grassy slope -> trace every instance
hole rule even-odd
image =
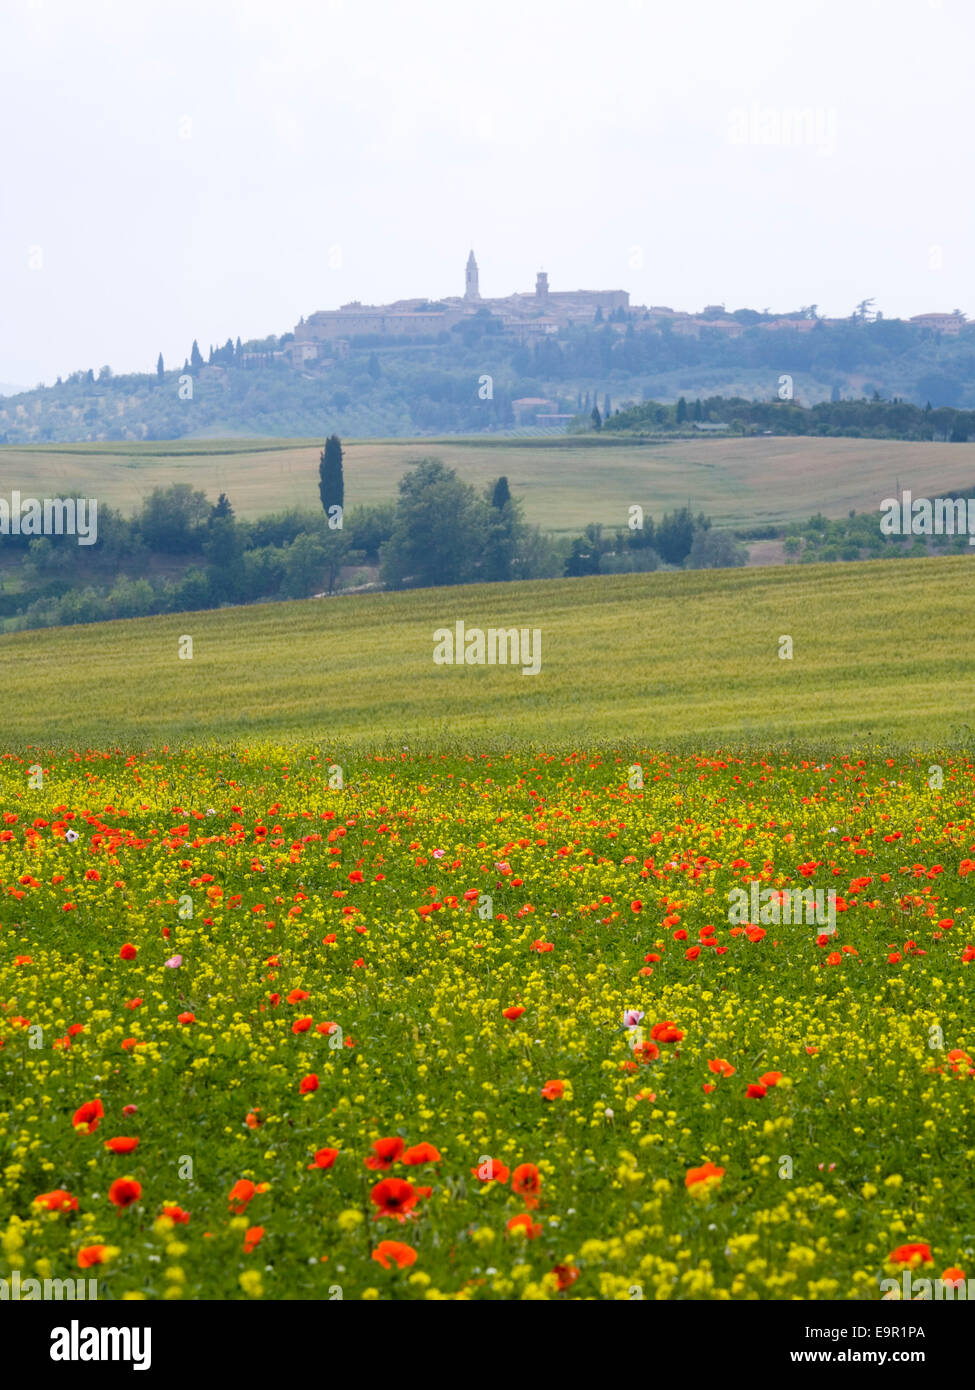
[[[852,510],[873,510],[900,485],[920,496],[969,485],[975,472],[975,445],[791,438],[692,440],[646,445],[583,439],[575,441],[483,440],[362,441],[346,443],[346,494],[349,505],[395,497],[397,482],[412,460],[427,454],[442,458],[479,487],[503,472],[526,505],[527,517],[547,530],[576,532],[593,520],[613,528],[626,525],[628,506],[637,502],[654,515],[689,501],[723,523],[750,524],[805,518],[820,509],[834,517]],[[294,505],[318,508],[317,477],[319,442],[257,440],[0,448],[0,494],[18,488],[24,496],[87,495],[130,512],[150,488],[179,480],[204,489],[212,499],[225,490],[241,517],[251,517]]]
[[[968,639],[972,570],[967,556],[924,560],[567,580],[300,602],[10,635],[0,638],[0,746],[64,742],[132,747],[190,740],[296,736],[318,744],[469,746],[544,743],[657,745],[826,740],[846,746],[891,737],[923,748],[958,735],[971,716],[975,653]],[[434,666],[432,632],[461,618],[470,626],[526,626],[542,629],[542,673],[534,678],[512,668]],[[177,660],[177,638],[184,633],[194,637],[194,660]],[[779,660],[779,636],[794,638],[794,660]]]

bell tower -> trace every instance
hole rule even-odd
[[[480,299],[478,269],[473,250],[471,250],[467,261],[465,275],[465,300],[475,301]]]

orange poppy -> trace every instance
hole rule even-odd
[[[95,1244],[90,1246],[83,1247],[79,1250],[77,1259],[80,1269],[86,1269],[104,1262],[107,1247],[103,1244]]]
[[[921,1263],[933,1263],[930,1246],[925,1243],[904,1244],[895,1249],[889,1256],[890,1263],[903,1263],[913,1265]]]
[[[254,1226],[246,1229],[243,1250],[245,1254],[251,1253],[261,1241],[265,1233],[265,1228],[261,1226]]]
[[[47,1211],[73,1211],[78,1210],[78,1200],[69,1191],[62,1189],[56,1189],[50,1192],[41,1194],[34,1199],[34,1204],[44,1207]]]
[[[553,1100],[562,1098],[565,1090],[565,1082],[561,1080],[551,1080],[545,1084],[541,1090],[541,1096],[548,1100]]]
[[[685,1176],[685,1186],[689,1189],[697,1184],[714,1180],[716,1184],[724,1176],[725,1170],[708,1160],[702,1166],[689,1169]]]
[[[542,1226],[538,1223],[534,1223],[530,1214],[526,1212],[511,1218],[507,1223],[507,1230],[512,1233],[522,1230],[528,1239],[533,1239],[542,1233]]]
[[[378,1262],[388,1271],[393,1263],[402,1269],[415,1263],[417,1256],[417,1251],[407,1244],[401,1242],[387,1240],[379,1243],[372,1253],[372,1258]]]
[[[525,1011],[524,1007],[518,1006],[510,1006],[502,1011],[505,1018],[513,1021],[519,1018]]]
[[[231,1211],[237,1214],[243,1214],[248,1204],[253,1198],[257,1190],[256,1186],[251,1180],[241,1179],[236,1182],[227,1196]]]

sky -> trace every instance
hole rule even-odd
[[[161,350],[168,366],[179,366],[191,347],[291,331],[301,315],[347,303],[462,294],[467,253],[475,249],[484,297],[530,290],[543,268],[553,290],[625,288],[633,301],[695,311],[710,303],[784,311],[811,304],[836,317],[870,297],[887,317],[958,308],[974,317],[975,184],[970,175],[972,0],[539,0],[0,0],[0,383],[32,386],[78,369],[151,370]]]

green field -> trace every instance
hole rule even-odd
[[[892,739],[918,748],[965,737],[972,721],[975,657],[969,635],[973,574],[968,556],[714,572],[682,572],[419,591],[258,606],[7,635],[0,639],[0,701],[3,747],[57,743],[142,747],[190,741],[296,737],[330,745],[467,747],[564,743],[703,745],[828,742],[833,746]],[[542,632],[542,670],[536,677],[502,666],[438,666],[433,663],[433,631],[459,621],[470,627],[528,627]],[[178,660],[179,636],[193,637],[193,659]],[[779,637],[794,641],[793,660],[779,659]]]
[[[524,504],[528,520],[551,532],[578,532],[593,520],[613,529],[626,524],[630,504],[638,503],[654,516],[689,502],[723,524],[742,526],[805,519],[819,510],[832,517],[878,509],[883,498],[904,487],[923,497],[970,486],[975,476],[975,445],[792,437],[671,441],[656,443],[612,442],[587,436],[578,439],[410,440],[344,442],[347,505],[395,498],[398,480],[416,458],[432,454],[456,468],[461,477],[481,487],[504,472]],[[320,441],[252,440],[0,447],[0,493],[18,488],[23,496],[86,495],[131,513],[150,489],[180,481],[204,490],[212,499],[226,491],[240,517],[248,518],[294,506],[318,509],[317,471]]]

